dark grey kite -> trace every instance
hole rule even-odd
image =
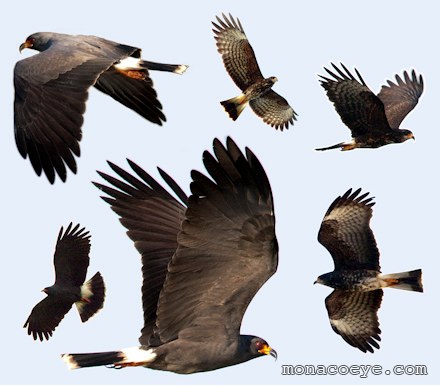
[[[172,65],[150,62],[141,59],[141,49],[121,44],[93,36],[63,34],[47,32],[31,34],[20,47],[20,51],[26,48],[33,48],[41,53],[17,62],[14,72],[15,98],[14,106],[15,136],[17,147],[23,158],[29,158],[35,171],[39,177],[44,171],[50,183],[54,183],[56,173],[64,183],[66,179],[66,165],[74,174],[78,170],[74,156],[80,156],[79,142],[82,136],[83,115],[85,111],[89,88],[93,86],[150,121],[160,125],[166,120],[149,74],[149,70],[183,73],[188,66],[182,65]]]
[[[250,302],[259,289],[276,272],[278,260],[278,248],[275,232],[275,219],[271,188],[263,167],[249,148],[244,155],[233,141],[228,137],[226,149],[219,140],[214,140],[214,157],[206,150],[203,155],[203,162],[212,179],[197,171],[192,171],[191,196],[187,196],[171,177],[159,169],[160,174],[174,194],[172,195],[148,174],[133,162],[129,163],[136,176],[111,163],[110,166],[120,179],[99,173],[112,187],[95,184],[109,196],[103,198],[120,217],[142,258],[143,287],[142,292],[144,323],[139,340],[140,347],[100,353],[65,354],[61,357],[72,368],[108,365],[116,368],[140,366],[186,374],[212,370],[241,363],[260,356],[276,354],[266,341],[256,336],[240,334],[242,318]]]
[[[28,328],[28,334],[33,336],[34,340],[38,338],[42,341],[51,337],[54,331],[74,303],[80,315],[81,321],[85,322],[103,307],[105,295],[105,286],[101,275],[98,271],[91,279],[84,283],[89,263],[90,235],[84,228],[79,229],[79,224],[72,228],[71,222],[64,233],[62,226],[58,236],[54,257],[55,275],[55,284],[42,290],[48,295],[34,307],[23,328]]]
[[[319,276],[316,282],[336,289],[324,300],[332,328],[338,334],[349,344],[365,352],[374,352],[373,346],[379,350],[380,332],[377,313],[381,303],[383,293],[382,288],[389,287],[405,290],[423,292],[421,279],[422,273],[420,269],[412,271],[385,275],[381,273],[379,262],[379,253],[373,233],[369,225],[372,214],[373,198],[368,197],[368,192],[360,196],[361,188],[354,192],[350,189],[341,197],[336,198],[329,208],[324,217],[319,231],[318,240],[331,253],[335,266],[334,271]]]
[[[255,113],[266,123],[276,128],[282,130],[286,128],[296,120],[296,113],[284,98],[271,89],[274,84],[278,79],[272,76],[266,79],[263,76],[258,65],[254,52],[247,38],[239,20],[234,20],[231,14],[228,19],[223,13],[223,20],[217,17],[218,24],[211,22],[216,29],[213,29],[217,43],[218,52],[222,55],[223,62],[227,71],[235,83],[244,92],[240,95],[221,103],[231,118],[235,121],[248,103]]]
[[[409,139],[414,139],[413,133],[406,129],[400,129],[399,126],[408,113],[416,106],[423,91],[423,79],[421,75],[417,76],[413,69],[410,77],[405,70],[403,76],[404,80],[396,74],[396,84],[388,80],[388,85],[384,85],[377,97],[368,87],[357,70],[355,70],[359,80],[354,77],[341,62],[341,66],[345,73],[332,63],[335,73],[326,68],[324,68],[333,79],[322,76],[321,85],[327,92],[327,96],[334,104],[336,110],[344,123],[351,131],[353,140],[349,143],[339,143],[330,147],[318,148],[319,151],[339,148],[343,151],[359,148],[377,148],[385,145],[404,142]]]

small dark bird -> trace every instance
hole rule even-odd
[[[149,69],[182,74],[187,69],[186,65],[173,65],[150,62],[141,59],[141,49],[121,44],[93,36],[63,34],[48,32],[41,32],[30,35],[20,47],[20,53],[25,47],[37,50],[39,54],[17,62],[14,71],[15,99],[14,106],[15,138],[18,149],[23,158],[29,158],[34,169],[39,177],[43,171],[50,183],[54,183],[56,173],[64,183],[66,179],[66,165],[74,174],[78,170],[74,156],[80,156],[79,142],[82,137],[81,127],[88,97],[88,89],[93,86],[150,121],[159,125],[166,120],[149,74]]]
[[[185,374],[212,370],[245,362],[254,358],[269,355],[276,357],[276,353],[265,340],[257,336],[240,334],[242,319],[249,304],[259,289],[276,271],[278,260],[278,248],[275,232],[275,219],[271,188],[264,170],[255,155],[247,147],[245,156],[229,137],[226,148],[216,139],[213,144],[215,157],[206,150],[203,154],[203,162],[212,179],[197,171],[192,171],[191,196],[187,196],[170,176],[159,169],[159,173],[175,195],[171,194],[135,163],[128,161],[136,176],[111,163],[109,165],[120,179],[98,172],[112,187],[94,184],[109,196],[103,198],[120,217],[142,258],[142,296],[144,323],[139,340],[141,346],[109,352],[74,354],[65,354],[61,357],[71,369],[104,365],[116,368],[139,366]]]
[[[375,148],[394,143],[401,143],[409,139],[415,139],[413,133],[406,129],[399,129],[400,124],[409,112],[416,106],[423,91],[423,79],[421,75],[417,76],[413,69],[411,77],[404,71],[404,80],[396,74],[396,84],[388,80],[388,85],[384,85],[377,96],[368,88],[357,69],[354,69],[359,79],[358,81],[341,62],[341,66],[345,73],[332,63],[331,63],[337,74],[324,67],[325,71],[334,78],[332,79],[322,76],[321,85],[327,92],[327,96],[334,104],[336,110],[344,123],[351,131],[353,140],[349,143],[341,143],[328,147],[315,149],[320,151],[339,148],[343,151],[351,150],[357,148]]]
[[[381,274],[379,262],[379,253],[373,233],[369,225],[372,214],[373,198],[367,197],[369,192],[359,196],[361,189],[352,192],[350,188],[344,195],[337,198],[330,206],[324,217],[319,231],[318,240],[331,253],[335,266],[334,271],[319,276],[316,282],[336,289],[324,300],[332,328],[338,334],[349,344],[359,349],[363,352],[374,352],[373,347],[379,349],[380,333],[377,311],[380,307],[383,294],[382,288],[387,287],[412,291],[423,292],[422,279],[422,270],[417,270],[392,274]]]
[[[63,227],[61,227],[58,237],[54,256],[55,276],[55,284],[42,290],[48,295],[34,307],[23,328],[28,328],[28,334],[33,336],[34,340],[38,338],[42,341],[51,337],[55,329],[70,309],[74,303],[80,315],[81,321],[85,322],[104,306],[105,291],[104,280],[98,271],[91,279],[84,283],[89,263],[90,235],[84,228],[79,229],[79,224],[72,228],[72,223],[70,223],[63,235]]]
[[[239,20],[234,20],[231,14],[228,19],[223,13],[223,20],[216,16],[219,25],[213,22],[215,37],[217,44],[218,51],[221,55],[226,69],[229,74],[238,87],[243,91],[242,95],[220,102],[231,118],[235,121],[248,103],[253,110],[264,122],[281,131],[286,128],[296,120],[296,113],[284,98],[272,90],[272,86],[279,80],[275,77],[264,78],[259,67],[253,50],[246,36]]]

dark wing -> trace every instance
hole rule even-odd
[[[95,84],[97,89],[107,94],[120,103],[136,112],[146,119],[161,126],[163,121],[167,121],[162,111],[162,106],[157,98],[157,94],[153,87],[153,83],[148,74],[146,68],[143,73],[146,76],[145,79],[137,79],[129,77],[119,72],[113,67],[102,73]]]
[[[351,130],[353,138],[367,134],[375,134],[379,135],[384,132],[391,130],[388,123],[383,103],[368,87],[357,70],[355,70],[359,80],[354,77],[342,63],[340,64],[346,73],[342,71],[332,63],[331,63],[337,74],[324,67],[327,73],[335,79],[319,76],[324,80],[320,80],[322,86],[327,92],[327,96],[334,104],[336,110],[344,123]]]
[[[72,228],[72,223],[70,223],[63,235],[63,227],[61,227],[58,237],[54,257],[54,262],[56,277],[55,284],[62,286],[71,285],[79,287],[84,283],[89,263],[90,241],[90,236],[88,231],[85,231],[85,228],[79,228],[79,224]]]
[[[250,302],[259,289],[276,271],[278,260],[278,248],[275,232],[275,219],[271,188],[264,170],[255,155],[247,148],[245,156],[233,141],[228,137],[226,149],[216,138],[213,145],[215,157],[205,150],[202,161],[213,180],[197,171],[192,171],[191,195],[188,201],[188,208],[178,236],[178,248],[170,263],[163,290],[160,295],[157,313],[157,335],[163,343],[179,338],[193,340],[205,341],[215,335],[219,338],[236,339],[240,329],[242,318]]]
[[[369,224],[372,215],[372,211],[371,207],[375,204],[372,197],[365,199],[369,193],[364,194],[359,196],[361,188],[352,193],[351,188],[342,196],[336,198],[327,211],[323,219],[318,236],[318,241],[331,253],[335,266],[335,270],[348,269],[368,269],[380,271],[379,258],[379,253],[374,236]]]
[[[151,338],[156,321],[156,311],[158,299],[167,273],[167,266],[177,247],[177,236],[183,219],[187,197],[175,182],[163,171],[159,170],[163,178],[183,204],[179,202],[148,174],[133,162],[128,161],[132,169],[138,176],[133,176],[116,165],[109,163],[110,167],[118,174],[121,181],[106,174],[99,172],[102,177],[117,189],[94,183],[99,188],[110,197],[102,197],[120,217],[120,221],[128,230],[127,234],[134,242],[136,248],[142,256],[142,272],[143,276],[142,295],[144,318],[144,326],[139,340],[142,345],[154,345],[155,341]]]
[[[380,307],[383,294],[383,290],[377,290],[365,292],[352,292],[336,289],[325,299],[325,303],[332,328],[338,334],[349,344],[359,349],[364,352],[374,352],[373,347],[379,349],[379,344],[375,341],[380,341],[381,330],[379,329],[379,325],[377,313]]]
[[[53,297],[54,296],[48,296],[38,303],[33,309],[30,315],[24,325],[24,328],[28,327],[28,335],[32,335],[35,341],[38,337],[42,342],[44,338],[47,340],[52,336],[53,332],[58,325],[72,306],[74,302],[68,301],[63,301]]]
[[[249,103],[254,112],[265,121],[264,122],[278,129],[288,128],[290,122],[293,126],[293,121],[296,120],[296,113],[284,98],[272,90],[255,99],[252,99]]]
[[[87,52],[58,49],[56,44],[45,51],[17,63],[14,72],[15,97],[14,106],[15,137],[18,150],[25,159],[28,155],[35,172],[40,176],[43,170],[49,181],[53,184],[57,173],[62,181],[66,181],[66,165],[76,174],[76,165],[74,155],[79,156],[80,152],[79,142],[82,136],[81,129],[89,87],[93,85],[102,72],[106,70],[119,59],[108,57],[99,57]]]
[[[252,84],[264,78],[260,70],[253,50],[246,36],[239,20],[234,20],[230,14],[229,19],[223,14],[223,20],[216,16],[218,23],[212,22],[216,29],[213,29],[217,43],[218,52],[222,55],[223,62],[227,71],[237,86],[243,91]]]
[[[397,85],[391,81],[387,81],[388,85],[383,85],[378,96],[385,106],[385,111],[389,124],[393,128],[398,128],[405,117],[416,106],[424,88],[423,79],[421,75],[417,76],[413,69],[411,79],[406,71],[404,71],[404,79],[403,81],[399,75],[396,75]]]

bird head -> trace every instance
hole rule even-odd
[[[277,353],[274,349],[270,347],[268,343],[262,338],[250,335],[241,335],[242,343],[242,347],[246,353],[247,359],[255,358],[260,356],[269,355],[277,359]]]
[[[277,82],[278,81],[277,77],[273,76],[272,75],[269,79],[273,84]]]
[[[50,295],[52,293],[52,289],[51,287],[47,287],[41,290],[41,291],[48,295]]]
[[[403,130],[400,130],[402,142],[407,141],[405,140],[411,139],[415,140],[415,138],[413,134],[410,130],[405,129],[401,129]]]
[[[315,284],[319,284],[328,286],[333,287],[333,284],[332,273],[327,273],[319,276],[317,278],[314,283]]]
[[[52,34],[50,33],[43,33],[39,32],[41,33],[35,33],[27,37],[24,43],[21,44],[19,48],[20,54],[23,49],[27,48],[34,49],[38,51],[43,51],[47,49],[50,45],[52,40]]]

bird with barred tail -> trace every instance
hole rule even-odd
[[[107,196],[103,198],[120,217],[142,258],[142,297],[144,320],[138,347],[98,353],[63,354],[62,358],[70,369],[104,365],[116,368],[139,366],[185,374],[213,370],[241,363],[264,355],[278,356],[264,339],[253,335],[240,334],[242,320],[249,303],[260,288],[276,271],[278,262],[278,246],[275,234],[275,219],[272,193],[266,173],[255,155],[247,147],[244,155],[232,139],[228,138],[226,147],[218,140],[213,140],[214,156],[206,150],[203,154],[203,162],[212,179],[197,171],[192,171],[191,194],[189,198],[170,176],[159,169],[160,174],[174,194],[169,192],[147,173],[133,162],[128,161],[136,176],[111,163],[110,167],[121,179],[102,173],[98,173],[114,187],[96,184]]]
[[[93,86],[151,122],[160,125],[166,120],[149,74],[150,69],[182,74],[189,66],[164,64],[141,60],[141,49],[111,41],[95,36],[62,34],[50,32],[40,32],[30,35],[20,47],[20,51],[27,48],[36,50],[40,53],[17,62],[14,71],[15,98],[14,105],[14,127],[16,144],[19,152],[25,160],[29,155],[30,162],[39,177],[43,171],[50,183],[54,183],[57,174],[64,183],[67,177],[66,165],[74,174],[78,170],[74,156],[80,157],[79,143],[82,137],[81,127],[88,97],[88,89]]]
[[[319,276],[315,282],[335,289],[325,300],[326,307],[332,328],[338,334],[349,344],[359,349],[363,352],[374,352],[374,348],[379,349],[380,333],[377,313],[381,304],[383,293],[383,288],[388,287],[411,291],[422,292],[423,288],[421,278],[423,273],[420,269],[406,272],[390,274],[382,274],[380,269],[379,254],[374,236],[369,224],[372,214],[373,198],[368,197],[368,193],[361,194],[361,188],[353,192],[350,188],[344,195],[336,198],[327,211],[322,222],[317,239],[330,253],[334,262],[334,271]]]
[[[33,336],[34,340],[38,338],[42,341],[51,337],[54,331],[74,303],[80,315],[81,321],[85,322],[103,307],[105,295],[105,285],[101,275],[98,271],[91,279],[84,283],[89,263],[90,241],[90,234],[78,224],[74,228],[71,222],[64,233],[62,226],[58,236],[54,257],[55,275],[55,284],[42,290],[48,296],[37,304],[33,309],[24,326],[28,328],[28,334]]]
[[[238,96],[221,102],[221,104],[235,122],[248,103],[253,111],[266,123],[276,128],[282,130],[289,127],[289,124],[293,124],[297,114],[282,96],[272,90],[272,86],[279,80],[275,77],[264,78],[261,72],[253,50],[247,38],[239,19],[235,20],[230,14],[229,18],[223,14],[223,20],[217,17],[217,23],[212,22],[218,51],[222,56],[223,62],[227,71],[235,83],[244,92]]]

